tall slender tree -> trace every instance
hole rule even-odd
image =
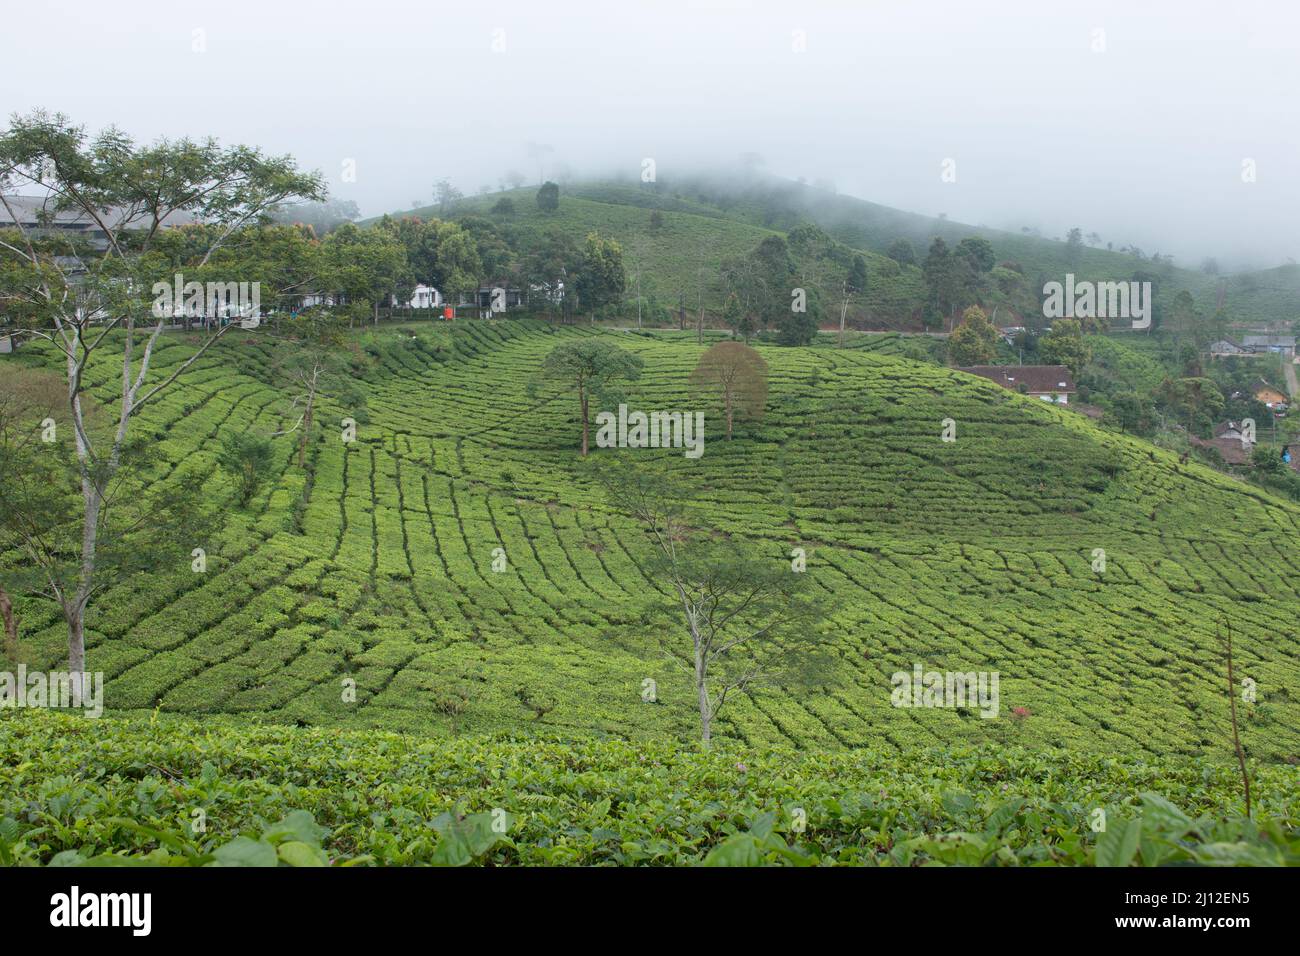
[[[590,408],[592,400],[610,399],[616,397],[617,383],[639,379],[644,363],[640,357],[609,342],[593,338],[559,345],[549,353],[530,385],[530,390],[535,394],[544,383],[553,383],[578,396],[581,422],[581,454],[585,459],[589,450]]]
[[[63,357],[79,477],[81,538],[76,571],[68,581],[51,582],[68,628],[69,671],[77,675],[85,670],[85,612],[98,587],[96,575],[108,495],[126,454],[134,423],[146,407],[178,382],[221,335],[239,324],[222,325],[165,375],[150,375],[154,351],[170,315],[154,315],[144,294],[160,281],[170,282],[171,265],[150,254],[160,234],[171,224],[192,220],[205,225],[202,245],[189,264],[200,269],[243,228],[268,219],[271,210],[298,199],[318,201],[326,196],[321,175],[301,173],[289,157],[268,157],[248,146],[220,147],[215,141],[163,140],[143,148],[112,127],[93,138],[62,115],[39,112],[14,118],[0,140],[0,202],[19,223],[7,190],[17,188],[42,196],[46,214],[70,214],[84,220],[99,237],[96,243],[19,227],[14,238],[0,238],[0,254],[27,274],[21,298],[34,319],[28,333],[49,343]],[[116,422],[108,436],[93,435],[84,418],[88,366],[101,358],[121,369],[120,388],[110,413]]]

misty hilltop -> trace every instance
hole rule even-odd
[[[1176,265],[1172,257],[1128,244],[1117,244],[1080,227],[1074,236],[1046,236],[1027,224],[1014,232],[923,215],[840,193],[828,184],[816,185],[774,176],[748,165],[695,176],[643,182],[632,176],[574,180],[559,185],[559,208],[549,212],[538,207],[536,185],[501,183],[504,188],[468,197],[444,182],[442,201],[388,213],[393,218],[471,219],[496,231],[517,255],[524,259],[557,234],[579,244],[593,230],[622,243],[630,274],[641,269],[640,295],[652,311],[698,310],[722,311],[721,291],[713,279],[729,257],[742,256],[771,236],[784,236],[800,273],[820,294],[815,301],[832,302],[843,263],[861,252],[871,278],[865,295],[849,315],[858,328],[887,329],[921,328],[925,296],[922,266],[931,242],[940,237],[950,248],[973,236],[989,242],[996,267],[981,298],[990,312],[997,308],[1010,325],[1040,314],[1042,285],[1071,273],[1082,279],[1113,281],[1147,279],[1153,283],[1158,327],[1179,291],[1188,291],[1197,309],[1208,316],[1223,312],[1235,322],[1258,325],[1288,324],[1300,316],[1300,265],[1227,274],[1210,258],[1194,269]]]

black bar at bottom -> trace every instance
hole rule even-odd
[[[1014,938],[1048,930],[1068,940],[1126,936],[1200,936],[1228,941],[1257,929],[1283,930],[1293,915],[1294,884],[1283,870],[1172,868],[1158,870],[1010,869],[987,870],[959,868],[774,870],[600,869],[201,869],[0,869],[6,942],[15,946],[28,937],[112,938],[129,946],[223,938],[340,945],[372,933],[460,927],[538,941],[599,933],[603,938],[650,938],[695,924],[725,932],[729,943],[752,934],[762,940],[778,924],[843,930],[872,937],[878,932],[944,936],[955,927],[999,931]],[[117,911],[119,926],[52,925],[51,917],[70,925],[74,885],[80,915],[102,910],[109,920]],[[124,898],[115,894],[148,894],[148,934],[144,936],[144,897]]]

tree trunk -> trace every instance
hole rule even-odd
[[[69,629],[68,644],[70,673],[78,676],[84,669],[85,652],[84,633],[84,623],[85,609],[90,596],[94,574],[98,529],[98,519],[103,503],[100,489],[84,470],[87,466],[83,465],[82,487],[85,510],[83,521],[83,540],[78,585],[74,597],[64,599],[64,613]]]
[[[85,667],[84,619],[85,613],[85,605],[78,600],[64,608],[64,615],[69,629],[69,672],[75,677],[83,672]]]
[[[582,439],[581,455],[584,459],[588,455],[589,443],[589,410],[588,397],[584,389],[581,397]]]
[[[711,738],[711,726],[712,716],[709,699],[706,678],[702,659],[697,653],[696,670],[696,677],[698,701],[701,723],[701,738],[705,748],[709,749]]]
[[[306,410],[303,421],[303,432],[300,438],[299,444],[298,465],[300,469],[305,467],[305,453],[308,439],[312,424],[314,408],[314,390],[309,396]]]
[[[840,349],[844,348],[844,343],[846,323],[846,318],[848,303],[848,299],[846,296],[842,304],[841,318],[839,330],[839,341],[838,346]]]
[[[18,622],[13,610],[12,604],[8,593],[0,586],[0,615],[3,619],[5,635],[5,654],[10,663],[16,664],[18,653]]]
[[[733,422],[733,399],[731,390],[727,387],[724,391],[725,412],[727,429],[726,436],[728,441],[732,440]]]

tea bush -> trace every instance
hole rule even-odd
[[[1129,437],[1100,430],[1083,416],[932,364],[906,360],[900,336],[854,336],[851,349],[760,347],[771,371],[767,415],[726,442],[720,417],[706,408],[706,454],[690,461],[677,450],[596,449],[594,456],[641,455],[686,478],[716,532],[749,538],[782,563],[802,546],[814,585],[837,603],[829,633],[834,665],[815,688],[776,684],[727,705],[713,731],[726,746],[815,748],[1044,747],[1120,755],[1231,758],[1218,626],[1232,622],[1239,675],[1255,682],[1259,699],[1241,707],[1243,743],[1253,764],[1300,761],[1299,506]],[[224,528],[205,543],[207,571],[192,572],[188,555],[98,596],[89,616],[88,663],[105,672],[108,711],[149,711],[434,734],[536,732],[611,734],[639,741],[692,741],[697,730],[690,679],[680,666],[684,638],[647,570],[650,550],[639,529],[609,508],[578,466],[577,402],[570,394],[528,394],[526,384],[551,347],[578,336],[607,335],[645,359],[645,373],[626,395],[633,409],[693,409],[687,380],[702,349],[690,335],[640,335],[516,321],[418,325],[364,333],[355,372],[369,415],[346,445],[338,423],[353,410],[327,397],[301,471],[292,438],[274,439],[273,475],[243,510],[215,464],[222,436],[235,430],[269,434],[292,424],[269,338],[258,333],[223,340],[138,420],[155,437],[160,460],[150,480],[202,498],[224,515]],[[927,669],[999,672],[1002,716],[993,721],[952,709],[893,709],[889,676],[921,662]],[[50,670],[64,657],[64,625],[49,602],[18,601],[28,666]],[[168,334],[154,357],[160,375],[192,353],[192,338]],[[91,388],[109,398],[121,374],[105,361],[89,368]],[[54,363],[36,344],[10,360]],[[657,704],[640,699],[646,677],[658,683]],[[939,440],[944,418],[956,422],[956,442]],[[356,682],[356,702],[342,700],[344,680]],[[461,688],[463,703],[446,707],[448,688]],[[200,487],[180,483],[181,472],[200,475]],[[1098,548],[1105,551],[1105,571],[1092,570]]]
[[[444,741],[390,733],[256,726],[226,718],[198,721],[159,717],[89,719],[46,712],[8,711],[0,719],[0,865],[517,865],[1015,865],[1300,864],[1300,795],[1295,767],[1262,767],[1255,781],[1255,819],[1240,815],[1239,780],[1215,762],[960,746],[899,751],[877,746],[831,752],[731,748],[706,752],[665,742],[470,735]]]

